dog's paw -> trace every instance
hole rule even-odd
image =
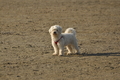
[[[73,53],[68,52],[67,55],[71,55]]]
[[[55,56],[59,55],[56,53],[51,54],[54,56]]]
[[[58,56],[63,56],[63,54],[59,54]]]

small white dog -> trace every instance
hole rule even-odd
[[[76,31],[72,28],[70,28],[66,29],[65,33],[62,33],[62,28],[58,25],[53,25],[55,26],[51,26],[51,29],[50,27],[49,32],[51,36],[52,41],[52,45],[54,49],[55,53],[54,51],[53,55],[57,55],[62,56],[63,55],[64,47],[65,45],[67,47],[68,51],[67,55],[72,54],[73,53],[73,49],[75,49],[77,54],[81,54],[80,53],[78,46],[77,40],[75,34],[76,36]]]

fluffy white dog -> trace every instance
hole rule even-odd
[[[79,54],[80,52],[78,46],[77,40],[75,34],[76,36],[76,31],[72,28],[70,28],[66,29],[65,33],[62,33],[62,28],[58,25],[53,25],[55,26],[51,26],[51,29],[50,27],[49,32],[51,36],[52,41],[52,45],[54,49],[55,53],[54,51],[53,55],[57,55],[62,56],[64,51],[64,46],[66,46],[68,50],[68,51],[67,55],[72,54],[74,51],[73,50],[77,51],[75,53]]]

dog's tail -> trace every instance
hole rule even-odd
[[[72,34],[76,35],[76,33],[75,29],[71,28],[67,28],[69,29],[66,29],[65,33],[74,33]]]

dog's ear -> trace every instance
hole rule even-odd
[[[62,33],[62,27],[60,26],[58,27],[59,31],[58,29],[59,33]]]

